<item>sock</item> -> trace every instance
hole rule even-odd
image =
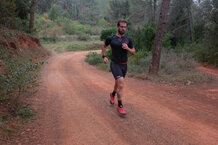
[[[120,107],[122,105],[122,101],[120,100],[118,100],[118,106]]]
[[[112,93],[113,98],[116,94],[116,92],[114,90]]]

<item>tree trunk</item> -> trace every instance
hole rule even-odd
[[[154,12],[153,7],[154,9],[153,4],[153,0],[150,0],[149,5],[150,5],[149,14],[149,22],[153,22],[154,20]]]
[[[154,0],[154,4],[153,13],[153,17],[155,23],[156,20],[156,6],[157,0]]]
[[[34,28],[34,12],[36,1],[37,0],[32,0],[31,3],[30,11],[30,15],[29,28],[30,33],[32,33]]]
[[[191,0],[188,0],[188,1],[187,5],[188,3],[187,8],[188,14],[188,18],[189,22],[188,20],[189,26],[189,31],[190,37],[190,41],[193,42],[194,38],[193,37],[193,33],[192,20],[191,6],[191,3],[192,5]]]
[[[155,37],[154,48],[152,57],[152,61],[150,66],[149,69],[149,73],[152,74],[157,74],[157,73],[159,69],[160,60],[162,44],[162,39],[163,35],[166,22],[167,18],[168,11],[170,2],[170,0],[163,0],[161,7],[160,15],[159,18],[159,22],[157,28],[157,32]]]

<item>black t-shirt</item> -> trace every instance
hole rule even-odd
[[[114,35],[107,37],[107,39],[105,40],[105,44],[107,47],[110,43],[110,45],[112,49],[112,55],[111,60],[116,63],[126,63],[127,61],[127,53],[128,51],[122,48],[122,43],[126,43],[128,46],[128,47],[132,49],[133,47],[133,43],[131,39],[125,35],[122,37],[121,38],[116,35]]]

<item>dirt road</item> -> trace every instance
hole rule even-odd
[[[41,132],[41,138],[46,145],[117,145],[186,145],[218,145],[218,87],[217,83],[211,84],[209,89],[207,84],[199,86],[187,86],[177,87],[165,85],[158,85],[151,82],[139,80],[132,78],[126,78],[124,105],[128,114],[125,118],[119,116],[115,106],[110,105],[109,100],[109,94],[112,90],[114,81],[111,73],[98,70],[84,62],[85,56],[88,52],[73,52],[71,53],[64,53],[56,55],[50,58],[47,65],[45,65],[42,71],[42,85],[39,90],[37,99],[39,116]]]

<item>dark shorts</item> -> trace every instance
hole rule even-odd
[[[125,76],[127,72],[127,64],[118,64],[111,61],[110,66],[110,68],[115,79],[116,80],[121,77],[125,77]]]

